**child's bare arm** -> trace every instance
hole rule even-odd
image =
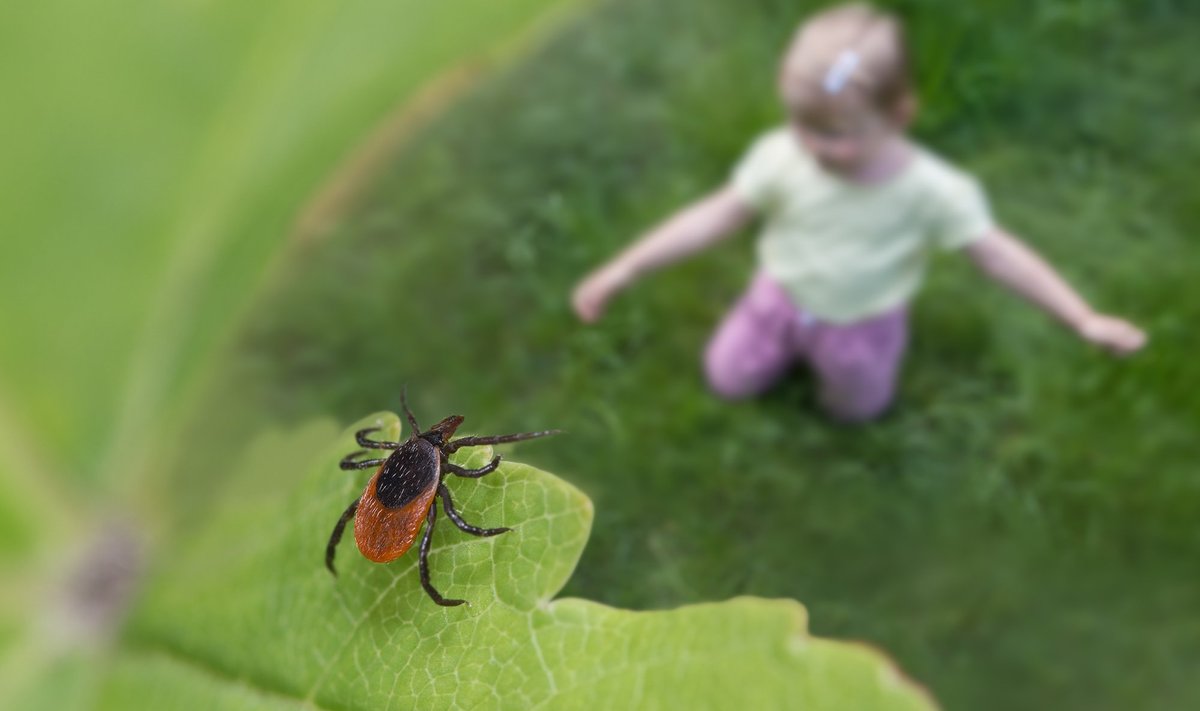
[[[586,322],[596,321],[602,313],[607,302],[617,293],[651,270],[673,263],[716,243],[746,224],[753,216],[753,209],[728,186],[724,186],[680,210],[640,238],[612,259],[592,272],[579,283],[573,293],[572,302],[577,315]]]
[[[1131,323],[1122,319],[1096,312],[1044,259],[1016,237],[1000,229],[995,229],[992,233],[968,246],[966,251],[978,267],[991,278],[1003,284],[1057,318],[1086,340],[1120,354],[1129,354],[1141,348],[1147,340],[1144,332]]]

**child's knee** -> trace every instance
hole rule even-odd
[[[707,346],[703,358],[705,376],[710,389],[724,399],[741,399],[760,394],[774,383],[794,358],[791,327],[797,311],[786,292],[765,274],[759,273],[734,307],[720,324]]]
[[[756,384],[739,365],[738,359],[724,349],[711,347],[706,350],[703,360],[704,372],[709,389],[718,396],[727,400],[743,399],[756,394]]]
[[[836,421],[847,424],[864,424],[877,419],[885,413],[892,403],[894,395],[896,372],[894,364],[881,362],[875,355],[865,351],[851,352],[845,354],[834,363],[827,363],[821,374],[820,403],[826,414]]]

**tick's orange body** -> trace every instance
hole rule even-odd
[[[432,476],[428,476],[428,484],[411,492],[412,499],[393,507],[386,506],[381,500],[378,489],[381,477],[396,476],[388,466],[403,450],[396,450],[369,481],[359,502],[354,522],[354,535],[357,546],[362,554],[372,562],[387,563],[401,556],[411,548],[435,498],[440,477],[440,463],[435,451],[430,463]],[[411,438],[404,446],[420,447]],[[422,440],[416,440],[432,450],[432,446]],[[388,481],[384,478],[385,490]]]

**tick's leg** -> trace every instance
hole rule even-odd
[[[473,478],[481,477],[497,469],[501,460],[501,456],[495,456],[488,464],[476,469],[469,469],[451,463],[447,460],[443,462],[443,469],[462,477]]]
[[[489,444],[499,444],[520,441],[561,433],[559,429],[542,431],[490,436],[470,436],[457,439],[446,444],[444,448],[447,453],[452,453],[459,448]]]
[[[396,449],[401,446],[402,442],[394,442],[368,439],[366,435],[381,429],[378,427],[371,427],[357,431],[355,436],[356,440],[359,445],[368,449]]]
[[[402,391],[402,405],[407,417],[409,423],[412,429],[412,434],[419,434],[421,429],[414,415],[410,409],[407,402],[407,388],[405,385]]]
[[[398,442],[377,441],[368,439],[366,435],[372,432],[378,431],[380,427],[373,427],[360,430],[356,433],[356,440],[359,445],[368,449],[396,449],[402,444]]]
[[[454,508],[449,490],[444,484],[439,484],[438,491],[442,499],[443,505],[448,516],[459,529],[476,536],[485,537],[493,536],[512,530],[508,527],[490,528],[481,528],[465,522]]]
[[[337,546],[342,536],[347,522],[354,517],[357,508],[360,501],[356,499],[346,510],[342,515],[335,526],[327,546],[325,562],[326,566],[333,575],[337,575],[333,562]]]
[[[367,453],[366,450],[358,450],[348,455],[342,459],[339,465],[341,469],[346,470],[365,469],[378,466],[384,462],[387,458],[379,458],[355,461],[354,458],[363,454]]]
[[[455,606],[465,604],[465,600],[443,598],[439,592],[431,585],[428,564],[428,556],[432,535],[436,520],[437,507],[435,503],[430,508],[427,518],[425,530],[419,549],[419,562],[420,580],[424,589],[435,603],[442,606]]]

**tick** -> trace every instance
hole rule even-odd
[[[482,528],[467,523],[455,509],[445,479],[449,473],[468,478],[479,478],[496,470],[502,458],[496,455],[488,464],[476,469],[463,468],[450,462],[449,455],[464,447],[513,442],[556,434],[560,430],[552,430],[492,436],[472,436],[450,439],[465,418],[452,414],[423,432],[402,394],[402,404],[413,433],[403,442],[376,441],[367,437],[379,427],[363,429],[356,433],[356,441],[362,448],[341,459],[340,466],[343,470],[378,468],[360,497],[347,508],[335,525],[326,550],[326,566],[335,576],[334,559],[337,546],[350,519],[354,518],[354,537],[360,552],[371,561],[384,564],[400,557],[411,548],[424,521],[425,525],[419,549],[420,581],[425,591],[439,606],[460,606],[465,600],[444,598],[430,583],[428,555],[437,513],[435,498],[440,497],[446,514],[459,529],[474,536],[487,537],[507,532],[509,528]],[[360,459],[369,450],[393,450],[388,457]]]

